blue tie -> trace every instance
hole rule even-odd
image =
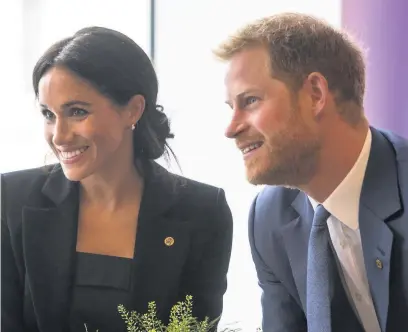
[[[330,214],[321,204],[316,208],[309,240],[308,249],[307,276],[307,320],[308,332],[331,332],[330,294],[330,272],[332,260],[330,251],[329,234],[327,226],[327,220]]]

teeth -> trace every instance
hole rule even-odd
[[[88,147],[86,147],[73,151],[66,152],[60,151],[60,153],[63,159],[71,159],[79,155],[84,152],[87,148]]]
[[[255,149],[260,147],[261,145],[261,143],[255,143],[253,144],[252,144],[242,150],[243,154],[245,154]]]

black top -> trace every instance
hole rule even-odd
[[[59,164],[47,169],[41,168],[1,174],[1,332],[70,332],[71,318],[93,320],[97,314],[101,320],[96,322],[101,331],[105,326],[102,320],[109,315],[116,315],[117,305],[126,300],[129,292],[108,287],[92,286],[108,279],[93,271],[84,272],[82,259],[96,259],[90,257],[77,259],[76,245],[79,204],[79,183],[67,180]],[[145,183],[139,218],[134,259],[132,260],[131,291],[129,309],[142,313],[147,313],[149,302],[155,301],[159,319],[166,323],[171,307],[188,295],[193,296],[193,314],[202,320],[207,315],[211,320],[221,316],[232,241],[232,217],[223,190],[172,174],[156,163],[150,161],[144,168]],[[114,280],[125,278],[125,273],[115,271]],[[91,291],[95,295],[89,304],[82,299],[89,298]],[[168,238],[174,239],[169,245]],[[77,275],[77,263],[80,268]],[[98,262],[91,262],[97,266]]]
[[[132,280],[132,259],[103,255],[84,253],[77,253],[75,283],[72,300],[70,323],[71,332],[78,332],[85,331],[84,325],[86,322],[88,332],[115,332],[126,331],[126,325],[119,313],[117,308],[119,304],[123,304],[128,309],[130,305]]]

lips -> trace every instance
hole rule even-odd
[[[239,148],[244,155],[248,154],[248,153],[257,149],[263,145],[263,142],[259,141],[255,142],[254,142],[246,144],[242,144]]]
[[[260,142],[256,142],[258,143],[254,143],[248,146],[241,150],[243,154],[246,154],[253,150],[254,150],[260,147],[263,144]]]
[[[58,150],[60,155],[62,159],[67,161],[75,158],[80,155],[88,149],[88,147],[83,147],[75,150],[65,151]]]

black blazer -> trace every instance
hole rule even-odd
[[[171,174],[153,161],[145,167],[145,189],[142,200],[135,252],[135,283],[133,308],[142,313],[146,312],[148,302],[156,301],[160,319],[167,321],[170,308],[188,294],[193,296],[194,314],[201,319],[207,316],[212,319],[222,315],[223,297],[227,287],[226,276],[229,264],[232,241],[232,217],[223,190]],[[9,173],[1,176],[1,221],[2,227],[1,244],[1,332],[58,332],[67,330],[74,272],[79,198],[78,183],[67,181],[59,165],[47,170],[41,168]],[[163,241],[168,235],[175,239],[174,245],[166,246]]]

